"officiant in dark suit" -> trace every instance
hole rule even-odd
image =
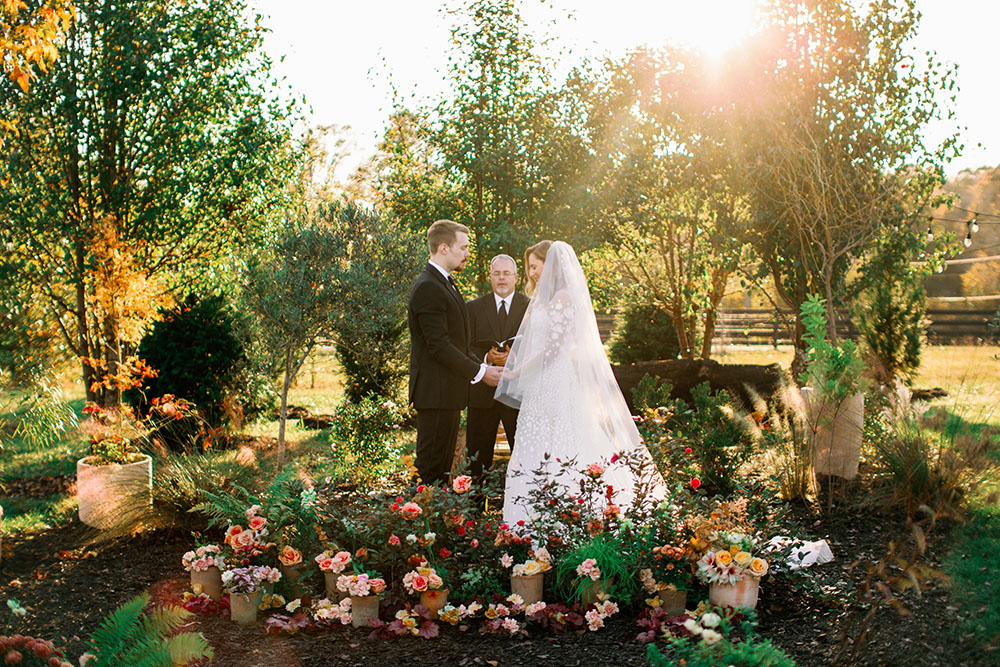
[[[468,403],[471,387],[482,385],[491,395],[502,371],[470,355],[470,326],[466,305],[452,273],[464,267],[469,256],[469,228],[452,221],[440,220],[433,223],[427,233],[430,260],[413,285],[408,306],[408,323],[411,340],[409,399],[417,412],[416,469],[425,484],[438,484],[447,480],[455,451],[461,411]]]
[[[503,366],[511,344],[524,316],[529,300],[524,294],[515,291],[518,276],[516,263],[512,257],[502,254],[491,259],[490,272],[491,292],[467,303],[470,325],[470,353],[492,366]],[[477,483],[482,481],[485,472],[492,464],[498,426],[502,421],[510,448],[514,447],[518,410],[493,400],[494,387],[478,384],[471,387],[467,419],[467,450],[472,476]]]

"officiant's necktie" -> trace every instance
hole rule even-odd
[[[501,336],[505,335],[507,322],[508,315],[506,301],[501,301],[498,312],[498,317]]]
[[[448,282],[458,295],[461,296],[461,293],[458,287],[454,276],[449,274],[447,277]]]

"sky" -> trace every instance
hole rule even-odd
[[[313,124],[350,126],[349,155],[341,167],[341,176],[372,154],[393,102],[393,87],[408,105],[435,100],[444,93],[450,22],[441,12],[441,0],[249,0],[250,8],[262,14],[270,31],[264,43],[286,92],[304,96],[311,111],[308,121]],[[522,0],[520,7],[531,32],[546,33],[567,51],[559,65],[566,70],[586,56],[619,55],[640,44],[682,43],[718,53],[734,46],[751,29],[754,0]],[[942,61],[958,64],[959,90],[955,120],[928,128],[928,137],[939,141],[962,126],[963,154],[946,169],[951,176],[963,169],[1000,165],[1000,114],[994,49],[1000,17],[1000,0],[916,0],[923,17],[914,46],[918,51],[935,50]]]

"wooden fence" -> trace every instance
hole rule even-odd
[[[792,311],[777,312],[770,309],[727,309],[722,311],[717,324],[714,341],[715,345],[734,344],[767,345],[791,344]],[[955,310],[929,309],[927,313],[930,323],[927,333],[928,343],[943,345],[977,344],[1000,341],[1000,332],[988,326],[988,322],[996,316],[997,310]],[[607,342],[614,328],[614,314],[598,312],[597,319],[602,340]],[[845,311],[838,314],[838,331],[841,335],[856,339],[858,333]]]

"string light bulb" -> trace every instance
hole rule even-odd
[[[926,237],[927,242],[930,243],[934,241],[934,235],[932,230],[931,227],[928,227]]]
[[[979,217],[977,213],[973,218],[970,223],[970,232],[975,233],[979,231],[979,227],[977,218]]]
[[[967,235],[964,240],[964,246],[969,248],[972,244],[972,232],[970,231]]]

